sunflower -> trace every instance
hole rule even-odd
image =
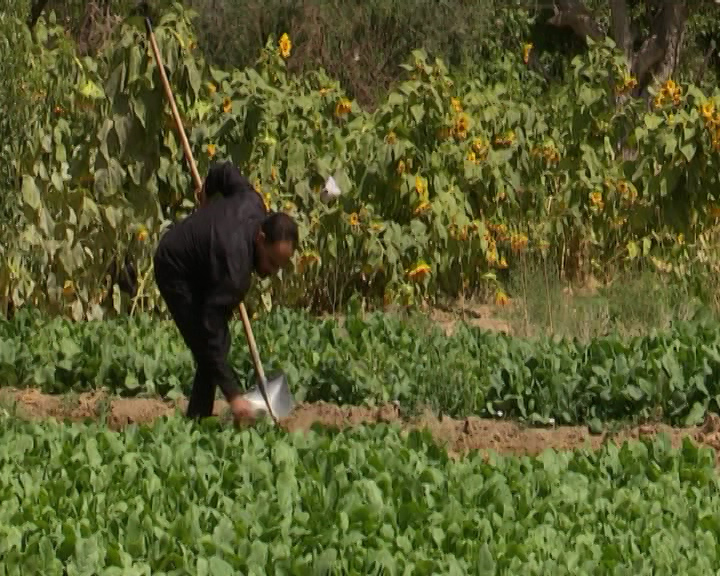
[[[280,53],[283,58],[287,59],[290,55],[292,47],[292,43],[287,33],[284,33],[281,37],[278,44]]]
[[[298,261],[298,271],[301,272],[305,271],[306,268],[320,261],[319,255],[314,251],[305,251],[300,257]]]
[[[431,207],[431,205],[429,201],[422,201],[415,209],[413,214],[418,215],[428,211]]]
[[[431,270],[430,266],[426,262],[420,261],[415,267],[407,272],[408,277],[414,280],[421,280],[430,274]]]
[[[704,103],[701,107],[701,115],[706,121],[710,121],[713,117],[715,110],[714,104],[708,101]]]
[[[350,113],[352,109],[352,105],[351,101],[345,98],[342,98],[337,102],[335,112],[336,116],[340,117]]]
[[[523,47],[523,61],[526,65],[529,63],[529,59],[531,51],[532,51],[533,45],[532,43],[525,43]]]
[[[460,114],[456,119],[455,124],[455,130],[456,134],[467,133],[469,126],[469,120],[468,116],[464,114]]]
[[[422,197],[427,193],[427,187],[425,182],[422,177],[418,175],[415,179],[415,189],[418,194]]]
[[[498,307],[499,306],[503,307],[508,305],[509,303],[509,298],[505,292],[501,290],[496,291],[495,303]]]

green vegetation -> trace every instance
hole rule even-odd
[[[256,283],[248,302],[266,371],[285,370],[297,400],[376,405],[396,401],[405,414],[427,407],[446,415],[516,418],[534,424],[583,424],[598,432],[610,421],[652,420],[692,426],[720,408],[720,259],[717,247],[720,198],[719,8],[713,2],[612,2],[555,0],[554,9],[517,2],[326,0],[289,4],[284,0],[232,0],[176,2],[152,2],[157,40],[201,174],[216,160],[232,160],[248,176],[269,207],[291,213],[301,226],[302,245],[292,268],[280,278]],[[173,417],[113,432],[101,423],[32,423],[0,409],[0,575],[370,574],[707,575],[718,565],[719,494],[713,454],[687,441],[675,452],[664,439],[522,459],[471,454],[453,459],[425,433],[375,426],[341,432],[319,429],[296,435],[267,427],[233,431],[211,419],[200,424]],[[165,227],[193,210],[191,180],[141,19],[129,16],[135,0],[0,0],[0,351],[0,385],[61,394],[105,388],[115,395],[175,397],[189,392],[194,365],[152,283],[151,254]],[[509,336],[459,322],[450,335],[417,311],[395,316],[367,310],[457,304],[468,314],[490,299],[512,330]],[[232,362],[243,382],[253,377],[240,325],[233,325]],[[344,193],[329,203],[321,190],[331,175]],[[348,313],[318,320],[314,312]]]
[[[578,338],[584,341],[614,333],[626,337],[647,335],[652,330],[668,331],[676,321],[689,321],[701,314],[717,319],[720,306],[717,278],[701,277],[695,281],[691,278],[686,282],[676,280],[672,281],[652,269],[644,268],[615,275],[610,283],[604,285],[597,282],[578,287],[572,287],[557,278],[547,275],[542,263],[530,264],[508,274],[504,284],[508,292],[515,297],[509,307],[481,307],[481,315],[490,319],[484,325],[502,328],[517,336],[534,337],[541,335],[555,335]],[[468,306],[472,314],[472,302]],[[465,315],[471,321],[473,315]]]
[[[547,452],[536,458],[485,458],[477,454],[454,461],[426,435],[414,432],[407,437],[383,426],[342,433],[288,436],[275,430],[233,432],[209,424],[199,429],[180,419],[162,420],[149,427],[131,427],[118,434],[96,425],[31,424],[0,415],[0,575],[29,574],[178,575],[283,574],[551,574],[706,575],[717,567],[718,485],[712,452],[687,443],[676,453],[663,440],[571,453]]]
[[[299,400],[353,404],[399,402],[404,411],[427,406],[457,418],[469,415],[514,417],[534,423],[584,423],[599,429],[601,421],[633,418],[658,419],[689,425],[701,422],[706,412],[720,410],[720,389],[715,375],[720,369],[720,331],[715,321],[676,322],[669,331],[628,339],[611,336],[582,341],[552,337],[526,340],[459,325],[451,337],[419,318],[408,320],[376,313],[365,316],[352,311],[341,325],[334,319],[318,320],[296,311],[278,309],[255,323],[256,337],[269,369],[284,369]],[[38,387],[52,394],[103,387],[124,396],[188,393],[194,369],[192,359],[173,325],[144,316],[138,318],[79,323],[24,314],[12,322],[3,324],[0,333],[0,377],[6,385]],[[235,345],[230,357],[241,377],[251,379],[251,363],[239,324],[232,326]]]
[[[571,28],[552,21],[555,14],[551,5],[514,0],[487,0],[480,5],[461,0],[400,2],[396,0],[318,0],[302,3],[289,3],[284,0],[187,0],[182,4],[198,12],[195,21],[199,46],[212,65],[226,70],[252,67],[268,36],[280,37],[286,31],[293,39],[293,57],[287,64],[293,73],[300,73],[321,67],[340,82],[349,95],[364,106],[372,106],[385,98],[388,90],[398,79],[399,67],[411,51],[422,45],[432,57],[440,57],[457,78],[484,74],[491,78],[496,65],[508,51],[512,52],[525,43],[531,43],[538,49],[533,55],[533,65],[549,83],[564,81],[570,59],[584,50],[582,37]],[[94,55],[103,48],[122,21],[138,4],[133,0],[33,0],[11,4],[17,15],[28,14],[28,5],[44,4],[44,15],[54,12],[75,40],[81,53]],[[720,19],[712,2],[693,2],[686,19],[676,72],[681,80],[715,84],[720,67],[720,58],[713,44],[720,31]],[[648,37],[657,25],[657,6],[630,0],[626,14],[619,17],[629,21],[638,40]],[[609,33],[610,10],[608,3],[601,0],[584,0],[599,26]],[[167,0],[151,1],[157,15],[173,5]],[[574,3],[561,1],[555,4],[565,10]]]
[[[606,38],[593,43],[567,63],[563,83],[551,83],[529,64],[534,47],[498,48],[491,75],[485,68],[472,77],[455,76],[420,49],[409,54],[394,88],[370,111],[349,98],[337,80],[318,69],[295,75],[287,69],[295,48],[292,38],[269,38],[253,68],[222,70],[208,65],[198,47],[191,14],[175,3],[157,22],[158,41],[202,172],[212,160],[231,158],[248,175],[271,207],[290,211],[299,221],[304,244],[292,271],[281,282],[258,283],[252,299],[283,304],[322,310],[340,310],[355,293],[375,304],[394,301],[409,306],[421,300],[458,296],[506,298],[505,275],[540,265],[546,277],[575,283],[592,273],[604,281],[620,273],[650,267],[668,281],[714,285],[717,260],[713,243],[719,202],[717,198],[720,101],[709,87],[671,80],[650,87],[652,107],[633,93],[640,84],[628,72],[624,55]],[[109,310],[128,312],[155,309],[159,299],[152,283],[149,254],[165,226],[191,208],[192,188],[141,23],[130,18],[115,30],[117,42],[81,59],[51,17],[39,20],[34,31],[37,38],[21,63],[39,73],[24,80],[32,113],[24,123],[23,144],[9,154],[11,198],[7,208],[12,226],[4,229],[0,287],[5,309],[31,303],[50,312],[97,319]],[[133,262],[139,278],[132,302],[121,290],[113,267],[127,258]],[[324,179],[332,174],[345,192],[338,201],[326,206],[318,195]]]

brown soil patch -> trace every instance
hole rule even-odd
[[[474,305],[468,306],[461,310],[433,308],[430,312],[430,318],[440,326],[448,336],[452,334],[457,323],[462,321],[469,325],[478,327],[478,328],[495,332],[501,332],[510,333],[511,329],[509,323],[497,317],[495,309],[491,306],[487,305]]]
[[[623,430],[613,436],[607,433],[592,435],[586,427],[531,428],[516,422],[475,418],[459,420],[437,416],[428,412],[415,419],[403,420],[396,405],[391,404],[375,408],[358,406],[340,406],[324,403],[299,405],[281,425],[289,431],[306,431],[314,424],[341,429],[365,423],[399,423],[405,430],[428,428],[436,440],[445,445],[451,454],[456,455],[473,449],[503,453],[535,455],[545,449],[566,450],[578,448],[599,448],[606,440],[621,443],[626,440],[666,433],[677,448],[685,437],[711,447],[720,453],[720,416],[710,413],[702,426],[690,428],[675,428],[660,424],[648,424]],[[171,415],[177,410],[184,411],[187,405],[185,398],[173,402],[150,398],[124,398],[110,397],[102,391],[59,396],[43,394],[37,390],[0,389],[0,404],[7,409],[16,408],[18,416],[33,419],[53,418],[74,421],[105,418],[110,429],[118,429],[132,423],[148,423],[158,418]],[[225,401],[216,401],[214,414],[221,415],[228,409]]]

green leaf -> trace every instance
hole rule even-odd
[[[695,426],[701,424],[702,424],[706,412],[706,408],[703,404],[699,402],[695,402],[692,407],[692,408],[684,420],[684,426],[687,427]]]
[[[333,548],[329,548],[322,551],[315,559],[313,563],[312,573],[319,576],[324,576],[332,573],[338,558],[337,550]]]
[[[425,107],[419,104],[415,105],[411,106],[410,111],[417,124],[421,123],[425,115]]]
[[[388,97],[388,104],[391,106],[400,106],[404,104],[406,100],[406,97],[396,92],[392,92]]]
[[[690,142],[682,146],[680,149],[681,152],[688,162],[690,162],[694,156],[696,151],[696,147],[694,143]]]
[[[644,114],[644,120],[645,126],[650,130],[654,130],[658,128],[664,121],[663,117],[656,114]]]
[[[196,568],[196,572],[197,576],[212,576],[211,574],[208,560],[203,556],[197,558]]]
[[[134,84],[139,79],[140,67],[142,60],[143,54],[139,46],[133,45],[130,49],[127,78],[126,82],[128,86]]]
[[[64,188],[64,184],[61,176],[58,172],[54,171],[51,176],[51,182],[53,186],[58,192],[62,192]]]
[[[643,239],[643,255],[647,257],[650,253],[652,246],[652,239],[649,237],[647,237]]]
[[[100,100],[104,98],[105,94],[99,86],[91,80],[86,79],[81,85],[79,89],[79,92],[83,97],[96,100]]]
[[[88,462],[92,468],[96,468],[100,467],[103,460],[98,449],[98,444],[96,438],[89,438],[85,446],[86,453],[88,458]]]
[[[221,558],[217,556],[212,556],[209,560],[208,564],[209,572],[212,576],[235,576],[236,572],[231,565]]]
[[[485,575],[494,575],[496,570],[496,564],[492,554],[487,544],[488,543],[483,543],[478,554],[477,565],[478,574]]]
[[[287,177],[294,179],[301,179],[305,170],[305,151],[303,143],[298,140],[290,141],[288,154]]]
[[[64,337],[60,342],[60,351],[66,358],[71,359],[82,352],[82,350],[77,343],[73,341],[70,337]]]
[[[41,203],[40,192],[33,177],[25,175],[22,181],[22,194],[24,202],[31,208],[36,211],[40,209]]]
[[[603,424],[599,418],[591,418],[588,423],[588,428],[592,434],[601,434],[603,431]]]
[[[665,146],[665,155],[672,156],[677,148],[678,143],[675,135],[671,133],[669,134],[665,134],[662,140]]]
[[[197,97],[200,91],[201,85],[201,75],[199,70],[192,55],[190,53],[185,60],[185,65],[189,83],[194,93],[195,97]]]

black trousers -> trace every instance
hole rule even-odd
[[[196,370],[186,415],[190,418],[204,418],[212,415],[217,387],[202,359],[207,356],[203,353],[204,340],[200,337],[200,321],[199,314],[201,299],[188,281],[179,276],[161,260],[155,257],[154,268],[156,283],[163,298],[186,344],[191,351],[196,365]],[[230,346],[230,341],[228,337],[224,343],[224,355],[228,354]]]

